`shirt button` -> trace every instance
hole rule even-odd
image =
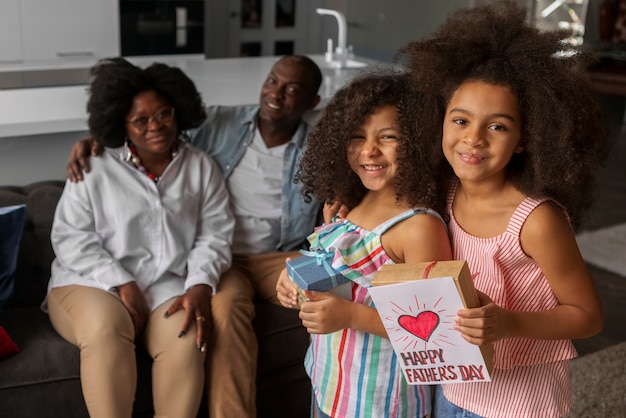
[[[227,171],[228,170],[230,169],[230,165],[226,165],[225,167]]]

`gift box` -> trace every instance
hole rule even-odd
[[[470,308],[480,307],[480,304],[469,269],[466,262],[462,260],[451,260],[447,261],[429,262],[408,264],[404,263],[398,264],[388,264],[383,266],[374,276],[372,282],[372,286],[378,286],[405,282],[419,279],[423,279],[443,277],[452,277],[465,307]]]
[[[289,277],[297,287],[299,292],[299,302],[301,303],[306,300],[300,291],[305,290],[331,292],[338,294],[350,300],[349,286],[350,280],[337,271],[332,266],[333,254],[324,250],[312,251],[307,251],[301,250],[300,252],[303,256],[287,261],[287,271]]]
[[[385,287],[393,294],[394,301],[411,294],[416,304],[404,307],[396,302],[389,304],[389,299],[376,299],[375,289],[370,292],[383,321],[390,334],[401,327],[427,347],[426,351],[435,349],[430,344],[436,341],[437,336],[444,333],[436,330],[440,323],[452,330],[451,322],[458,308],[475,308],[481,306],[467,262],[461,260],[444,261],[406,264],[385,264],[374,276],[372,282],[373,289]],[[485,344],[478,347],[471,345],[467,349],[478,349],[487,372],[491,373],[493,360],[493,344]],[[458,293],[459,305],[443,313],[439,304],[447,298],[452,297],[452,293]],[[420,381],[419,377],[426,376],[415,371],[416,367],[412,365],[407,368],[413,370],[412,375],[407,375],[408,384],[426,384],[434,382],[425,378]],[[440,289],[435,281],[452,280],[451,293],[438,293]],[[457,375],[465,378],[467,382],[475,381],[471,371],[478,369],[469,367]],[[406,355],[403,351],[407,344],[406,339],[399,339],[401,347],[397,347],[391,337],[394,347],[399,356]],[[453,355],[448,351],[447,360],[460,364]],[[432,282],[424,285],[418,282]],[[446,380],[434,383],[448,383]],[[411,281],[416,285],[409,285]],[[398,305],[405,309],[398,309]]]

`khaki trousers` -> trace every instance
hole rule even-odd
[[[276,285],[280,272],[285,266],[285,258],[299,256],[299,252],[276,252],[266,254],[246,256],[234,256],[232,267],[222,275],[216,294],[212,297],[213,333],[208,347],[206,367],[209,414],[210,418],[229,418],[256,417],[256,375],[258,346],[252,323],[254,316],[254,301],[259,299],[279,305],[276,295]]]
[[[103,290],[82,286],[66,286],[50,290],[48,297],[48,311],[53,327],[62,337],[80,349],[81,386],[90,418],[131,418],[137,379],[135,351],[135,331],[129,313],[118,298]],[[195,418],[200,404],[204,382],[204,353],[197,349],[195,323],[190,327],[182,338],[177,338],[182,326],[184,311],[179,311],[167,318],[162,316],[173,300],[169,300],[160,306],[150,314],[146,327],[140,339],[153,359],[152,378],[155,417]]]

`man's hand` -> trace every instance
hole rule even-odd
[[[94,141],[92,137],[87,137],[77,142],[72,148],[69,155],[66,173],[69,180],[73,182],[78,182],[83,180],[83,172],[89,172],[90,170],[89,160],[90,156],[97,156],[101,155],[104,149],[98,142]]]
[[[333,204],[325,203],[323,207],[323,218],[325,223],[331,223],[334,217],[337,216],[342,219],[346,217],[349,211],[349,208],[341,203],[340,201],[336,200]]]

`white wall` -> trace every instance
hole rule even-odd
[[[64,180],[66,176],[65,172],[67,159],[72,146],[78,140],[86,137],[87,132],[73,132],[68,133],[19,137],[0,138],[0,185],[26,185],[36,181],[49,180]]]

